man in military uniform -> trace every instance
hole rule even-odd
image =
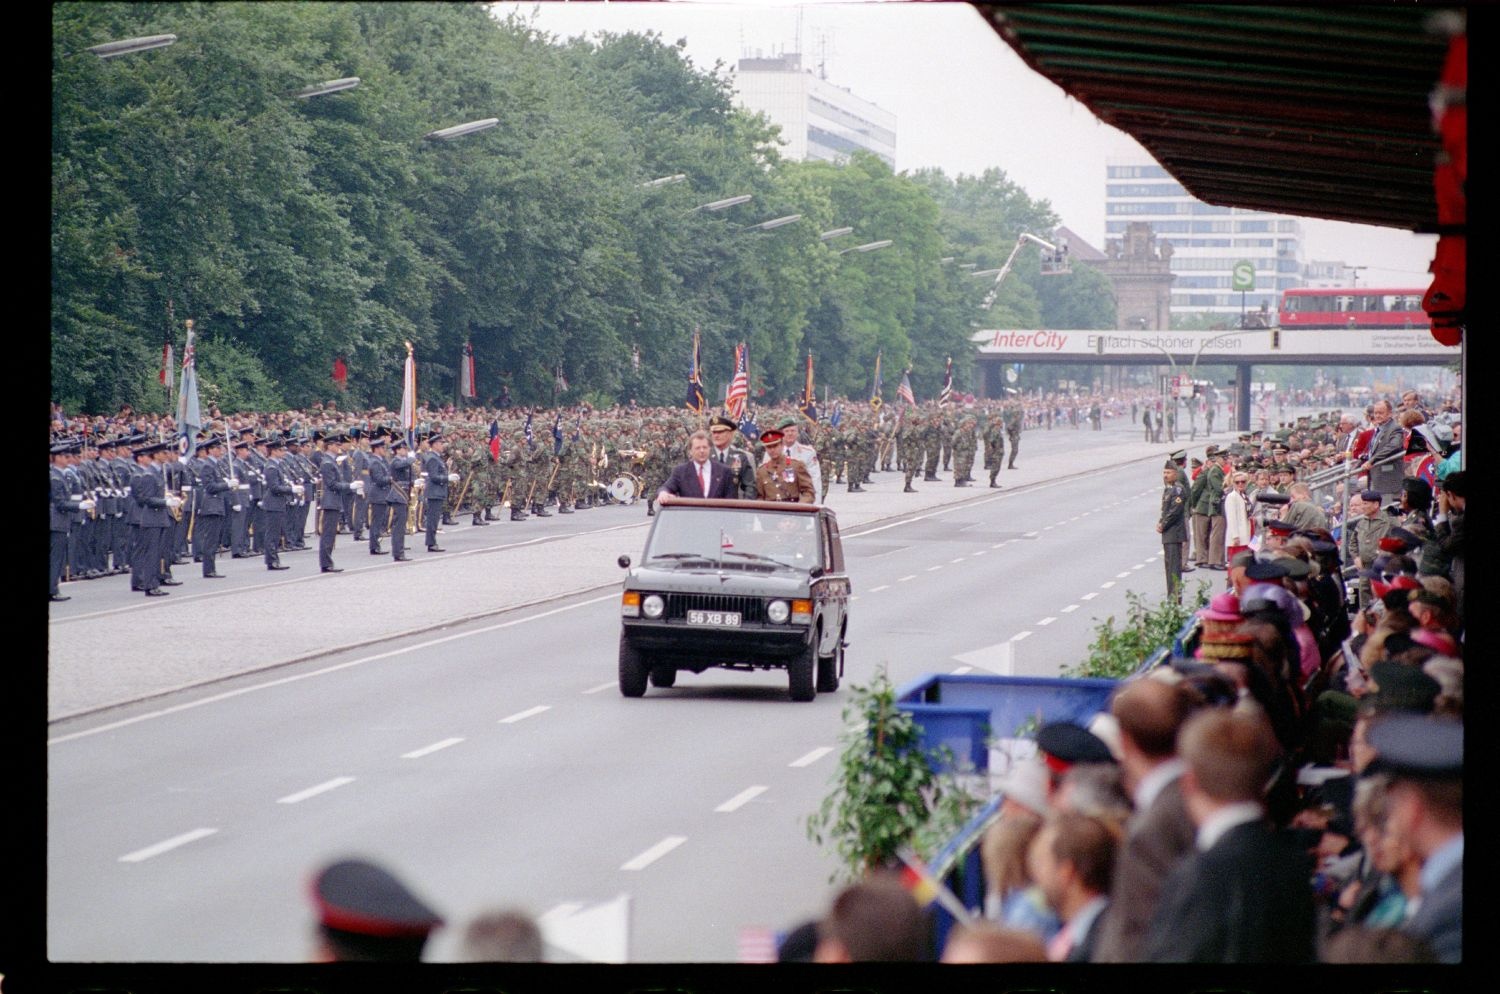
[[[193,466],[197,480],[197,505],[193,535],[194,556],[202,565],[202,575],[206,578],[223,578],[215,569],[215,558],[219,551],[228,500],[233,500],[232,486],[225,478],[219,460],[223,442],[214,435],[200,441],[199,450],[203,455],[194,461]]]
[[[928,482],[936,482],[942,447],[942,414],[934,409],[929,412],[924,424],[921,435],[925,458],[924,474],[923,479]]]
[[[364,483],[367,493],[370,484],[368,451],[366,447],[368,443],[368,430],[357,426],[350,429],[352,441],[348,455],[349,473],[349,482],[360,481]],[[356,491],[353,495],[352,507],[345,513],[355,542],[363,541],[365,531],[368,526],[370,510],[366,494]]]
[[[437,545],[437,528],[443,517],[443,510],[449,495],[449,483],[457,483],[458,475],[449,472],[444,455],[446,441],[441,431],[433,431],[427,436],[428,450],[421,460],[421,465],[426,481],[425,491],[426,509],[424,521],[427,552],[440,552],[447,551]]]
[[[166,443],[155,443],[133,450],[138,469],[131,481],[132,498],[139,508],[136,545],[132,561],[132,587],[152,597],[166,596],[167,592],[160,589],[162,569],[163,543],[171,520],[170,509],[181,504],[179,499],[165,493],[165,477],[158,462],[158,453],[167,448]]]
[[[391,473],[385,458],[387,438],[383,427],[370,431],[368,440],[369,450],[365,470],[368,480],[366,497],[369,538],[369,554],[374,555],[385,555],[380,543],[389,518],[389,503],[391,487]]]
[[[643,448],[646,452],[641,477],[642,491],[647,497],[647,516],[654,515],[655,496],[664,485],[673,465],[677,462],[675,447],[670,444],[664,432],[658,432],[654,422],[647,421],[645,430],[641,438]]]
[[[259,485],[249,460],[250,438],[243,433],[234,443],[230,457],[234,473],[233,492],[228,495],[232,501],[231,508],[229,541],[233,558],[250,558],[250,520]]]
[[[904,409],[900,425],[897,430],[897,443],[900,453],[899,457],[904,477],[903,493],[917,493],[912,484],[913,476],[920,471],[920,446],[921,432],[920,413],[914,409]]]
[[[986,418],[981,438],[984,448],[984,468],[989,473],[989,488],[1000,488],[996,478],[1003,467],[1005,442],[1005,436],[1003,418],[1000,412],[991,412]]]
[[[530,513],[537,517],[548,517],[552,514],[546,508],[554,479],[554,456],[549,445],[537,444],[528,455],[529,494],[530,498]]]
[[[325,447],[322,459],[318,466],[319,482],[318,505],[320,539],[319,544],[319,562],[321,573],[342,573],[342,569],[334,566],[332,556],[347,496],[351,496],[357,488],[343,477],[342,466],[347,460],[340,456],[345,437],[341,430],[324,433],[322,440]]]
[[[943,471],[950,471],[952,456],[953,434],[956,428],[952,411],[943,406],[938,412],[939,419],[939,443],[941,451],[941,462]]]
[[[527,465],[523,456],[525,443],[522,431],[518,429],[514,434],[512,443],[502,451],[500,463],[505,482],[501,487],[502,502],[507,499],[510,505],[510,520],[515,521],[527,520],[526,500],[528,483],[526,471]]]
[[[756,499],[755,468],[753,458],[748,451],[736,444],[737,426],[733,419],[720,415],[711,420],[709,429],[711,443],[710,458],[728,466],[737,488],[737,496],[742,499]]]
[[[821,481],[819,501],[825,502],[830,485],[834,483],[847,482],[848,491],[853,492],[855,485],[851,474],[852,466],[850,462],[850,443],[855,432],[854,421],[852,415],[848,422],[835,426],[830,423],[824,435],[824,465]]]
[[[787,458],[802,462],[813,482],[814,494],[818,493],[821,487],[821,476],[822,470],[817,452],[813,445],[799,440],[801,428],[800,423],[796,417],[786,417],[777,426],[783,433],[782,448]]]
[[[1019,403],[1013,401],[1004,408],[1004,417],[1005,431],[1010,447],[1007,468],[1015,469],[1015,460],[1018,453],[1023,421],[1023,410]]]
[[[84,499],[81,494],[72,493],[65,473],[72,450],[72,443],[59,442],[51,445],[49,474],[50,482],[49,586],[51,601],[67,601],[69,597],[61,595],[59,585],[67,561],[68,537],[75,515],[80,513]]]
[[[971,473],[977,450],[978,442],[975,419],[971,416],[965,416],[958,427],[954,431],[951,438],[954,483],[954,487],[967,487],[971,485]]]
[[[1163,490],[1160,516],[1155,530],[1161,535],[1168,596],[1175,602],[1180,603],[1183,567],[1182,546],[1186,539],[1185,515],[1187,496],[1178,476],[1178,466],[1169,460],[1163,468]]]
[[[283,473],[285,444],[280,438],[269,438],[265,445],[268,457],[261,471],[264,479],[263,495],[260,501],[260,517],[257,528],[265,564],[269,571],[280,571],[290,568],[280,564],[279,553],[289,501],[296,496],[295,487]]]
[[[766,445],[766,459],[756,471],[757,497],[762,500],[809,503],[815,503],[816,495],[811,478],[802,462],[787,457],[783,450],[783,432],[778,429],[769,429],[761,434],[761,441]]]
[[[410,557],[405,554],[405,540],[414,479],[416,459],[410,452],[405,437],[397,434],[391,437],[389,469],[390,485],[386,495],[391,539],[391,554],[394,562],[409,561]]]

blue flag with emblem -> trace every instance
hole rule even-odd
[[[760,432],[751,414],[747,413],[744,420],[740,423],[739,430],[750,442],[758,441]]]
[[[830,417],[830,425],[836,428],[840,426],[842,417],[842,402],[835,402],[834,409]]]

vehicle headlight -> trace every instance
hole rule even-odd
[[[786,622],[790,614],[790,607],[786,601],[782,600],[772,600],[767,607],[767,616],[770,621],[778,624]]]
[[[639,592],[633,591],[625,591],[622,595],[621,609],[623,617],[639,617],[641,596]]]
[[[642,611],[647,618],[655,619],[661,617],[664,611],[665,604],[663,599],[660,595],[653,594],[645,596],[642,602]]]

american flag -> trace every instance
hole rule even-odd
[[[743,416],[748,396],[748,345],[742,343],[736,346],[735,371],[726,396],[725,408],[727,415],[737,421]]]
[[[952,360],[950,356],[947,360],[944,383],[939,395],[939,403],[944,405],[950,403],[952,399]]]
[[[904,372],[900,385],[897,391],[899,398],[914,406],[917,403],[914,396],[910,382],[909,376],[910,370]]]

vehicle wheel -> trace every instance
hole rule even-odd
[[[837,691],[839,684],[839,675],[842,668],[843,656],[843,647],[841,639],[830,656],[817,656],[817,677],[816,690],[821,693],[831,693]]]
[[[674,686],[677,673],[676,667],[671,666],[658,666],[650,670],[650,685],[660,688],[669,688]]]
[[[622,632],[619,649],[619,687],[623,696],[635,698],[643,696],[647,688],[648,670],[640,652],[631,645],[626,636]]]
[[[803,702],[814,700],[815,695],[814,672],[817,646],[815,637],[805,650],[789,661],[787,665],[790,697],[792,701]]]

